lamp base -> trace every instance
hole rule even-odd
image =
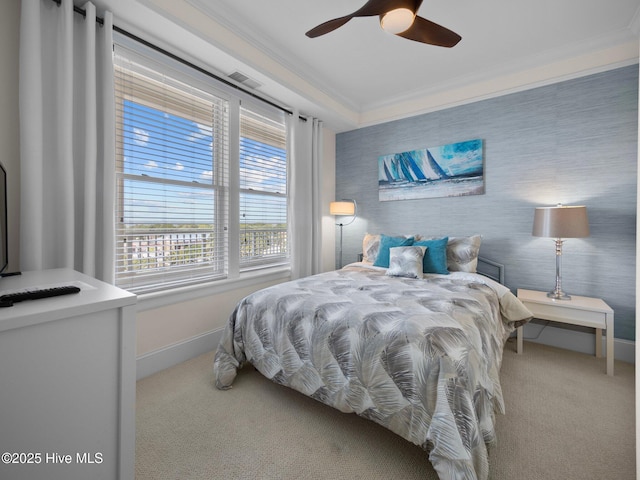
[[[547,297],[551,298],[555,300],[571,300],[571,297],[560,290],[555,290],[547,293]]]
[[[556,249],[556,281],[554,290],[547,293],[547,297],[556,300],[571,300],[571,297],[562,291],[561,270],[561,266],[562,252],[563,240],[560,238],[555,239]]]

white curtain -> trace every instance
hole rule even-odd
[[[20,94],[21,201],[20,266],[21,270],[37,270],[54,268],[71,268],[112,283],[114,271],[114,253],[115,111],[113,82],[112,37],[112,14],[106,11],[103,26],[96,25],[96,8],[90,1],[82,6],[87,18],[73,12],[73,0],[62,0],[60,7],[53,0],[22,0],[20,35]]]
[[[291,158],[290,192],[289,201],[291,219],[289,233],[291,241],[292,269],[292,279],[299,278],[321,272],[322,237],[321,174],[320,170],[322,155],[322,122],[309,116],[306,121],[299,119],[297,112],[289,118],[289,134]]]

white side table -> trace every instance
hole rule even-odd
[[[606,329],[606,340],[607,374],[613,376],[614,372],[614,311],[601,299],[577,296],[571,296],[571,300],[557,300],[547,297],[546,292],[518,289],[517,296],[533,314],[535,318],[570,324],[595,328],[596,338],[595,353],[596,357],[602,357],[602,329]],[[523,353],[523,326],[517,328],[517,353]]]

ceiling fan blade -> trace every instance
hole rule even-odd
[[[314,38],[328,33],[338,28],[346,23],[353,18],[353,15],[348,15],[346,16],[330,20],[319,25],[306,32],[306,36],[310,38]]]
[[[414,23],[410,28],[403,32],[396,34],[401,37],[423,43],[445,47],[453,47],[460,41],[462,37],[456,33],[444,27],[421,17],[416,16]]]
[[[348,15],[330,20],[321,24],[306,32],[306,36],[313,38],[326,34],[340,27],[346,23],[351,19],[355,17],[360,17],[381,15],[396,8],[409,8],[415,13],[424,0],[368,0],[360,9]]]

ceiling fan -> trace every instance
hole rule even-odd
[[[384,30],[407,39],[428,44],[446,47],[453,47],[461,40],[461,36],[450,30],[426,19],[415,15],[424,0],[369,0],[360,9],[348,15],[330,20],[321,24],[306,32],[307,37],[314,38],[326,34],[345,24],[354,17],[379,16],[381,26]]]

